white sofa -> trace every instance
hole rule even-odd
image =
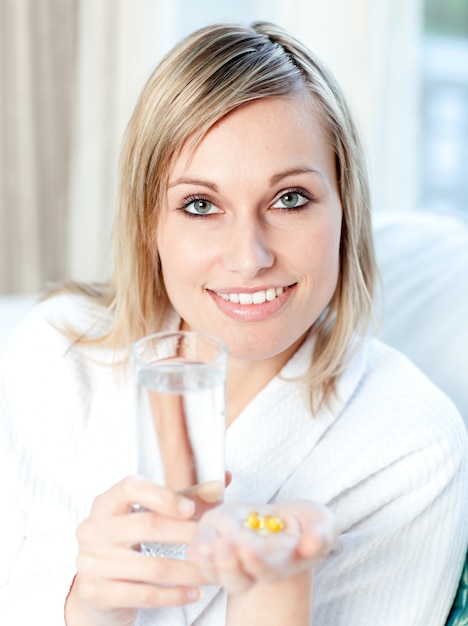
[[[460,215],[446,215],[418,212],[396,213],[376,213],[374,220],[375,243],[383,290],[377,299],[381,322],[375,333],[408,356],[437,384],[454,400],[468,427],[468,218]],[[32,295],[17,296],[0,296],[0,348],[13,327],[34,302],[36,297]]]
[[[381,325],[377,333],[383,340],[399,349],[418,365],[427,375],[453,399],[468,426],[468,215],[414,212],[410,213],[384,213],[375,215],[374,226],[377,257],[381,276],[383,294],[378,301],[381,314]]]

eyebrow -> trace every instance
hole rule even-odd
[[[284,171],[274,175],[270,178],[270,185],[273,186],[285,178],[295,175],[304,174],[316,174],[320,176],[324,176],[320,171],[309,167],[305,166],[303,167],[295,167]],[[170,183],[167,188],[171,188],[181,184],[207,187],[217,193],[219,189],[215,183],[202,179],[181,177]]]
[[[304,166],[302,167],[297,167],[289,169],[272,176],[270,179],[270,184],[272,185],[276,184],[286,177],[301,174],[317,174],[323,178],[323,174],[318,170],[310,167]]]
[[[168,188],[171,188],[181,184],[200,186],[211,188],[214,192],[218,192],[218,186],[211,182],[205,180],[192,178],[186,178],[182,177],[175,180],[175,181],[168,184]]]

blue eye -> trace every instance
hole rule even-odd
[[[205,214],[209,213],[212,207],[212,203],[206,200],[201,199],[193,202],[187,207],[187,209],[191,208],[194,210],[189,212],[194,212],[200,214]]]
[[[219,213],[220,211],[213,202],[205,198],[201,197],[188,197],[179,208],[192,215],[197,216],[211,215],[212,214]]]
[[[273,206],[273,208],[293,209],[298,208],[304,205],[308,202],[309,198],[306,197],[301,193],[297,191],[290,191],[281,195],[278,199]]]

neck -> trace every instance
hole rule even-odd
[[[229,427],[247,405],[281,370],[297,349],[304,339],[302,338],[298,342],[289,347],[289,349],[278,355],[262,360],[245,361],[232,358],[228,358],[227,385],[227,426]]]
[[[228,364],[227,387],[227,397],[226,401],[227,407],[227,426],[229,427],[247,405],[274,377],[279,371],[281,367],[269,369],[264,367],[260,368],[256,362],[238,362]]]

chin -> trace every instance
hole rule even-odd
[[[229,356],[234,359],[247,362],[256,361],[262,361],[276,358],[283,354],[288,355],[291,350],[291,354],[296,350],[295,341],[288,341],[283,337],[279,338],[275,338],[271,335],[267,335],[263,338],[258,335],[261,333],[253,333],[252,337],[239,334],[238,337],[221,337],[225,342],[227,346]],[[284,358],[286,361],[289,356]]]

